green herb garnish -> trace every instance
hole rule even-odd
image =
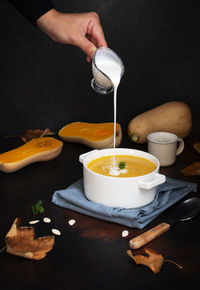
[[[124,169],[126,165],[126,163],[124,162],[119,162],[118,166],[120,170],[121,169]]]
[[[32,210],[34,214],[43,213],[44,211],[44,207],[42,206],[42,202],[40,199],[37,203],[32,205]]]

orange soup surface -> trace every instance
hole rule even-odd
[[[134,177],[138,176],[145,175],[155,170],[156,168],[155,164],[147,159],[130,155],[115,155],[115,164],[114,161],[114,157],[113,155],[111,156],[104,156],[93,160],[88,163],[87,166],[89,169],[95,172],[106,176],[127,177]],[[117,174],[112,174],[113,170],[114,167],[116,173],[117,170]]]

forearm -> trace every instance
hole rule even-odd
[[[30,21],[35,25],[38,18],[39,18],[44,14],[53,8],[54,8],[54,6],[50,0],[6,0],[9,2],[23,15]]]

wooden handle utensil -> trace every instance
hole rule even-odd
[[[170,229],[170,224],[166,223],[162,222],[164,223],[162,223],[151,229],[138,236],[134,238],[129,241],[129,245],[131,249],[137,249],[145,245],[154,239],[159,236],[163,233]]]
[[[129,241],[129,245],[131,249],[137,249],[145,245],[154,239],[170,229],[174,224],[178,222],[190,220],[198,214],[200,213],[200,198],[194,197],[192,197],[182,202],[177,208],[174,212],[174,214],[171,218],[168,223],[164,222],[147,231],[140,235],[134,238]]]

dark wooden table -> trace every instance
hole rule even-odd
[[[61,230],[61,236],[55,236],[55,243],[52,251],[47,254],[46,258],[40,261],[30,260],[9,254],[5,250],[0,253],[0,270],[1,284],[0,289],[7,289],[11,290],[20,289],[46,289],[50,290],[67,289],[71,290],[78,289],[105,289],[139,289],[200,289],[200,215],[189,221],[177,224],[167,232],[147,245],[149,248],[163,255],[165,259],[173,260],[182,266],[182,270],[173,264],[166,262],[159,273],[155,274],[147,267],[135,264],[126,253],[129,248],[129,239],[145,231],[160,222],[165,220],[176,208],[177,204],[164,212],[142,230],[128,228],[124,226],[100,220],[58,207],[51,202],[53,192],[58,189],[64,189],[82,176],[82,166],[78,160],[79,155],[91,149],[81,144],[73,144],[65,143],[61,155],[54,160],[44,163],[36,163],[28,166],[15,173],[8,174],[0,172],[0,192],[1,196],[0,209],[0,231],[1,235],[0,244],[1,249],[5,246],[4,238],[15,218],[20,216],[23,225],[28,225],[28,221],[36,219],[41,220],[38,224],[34,225],[36,237],[51,234],[51,229],[55,228]],[[185,139],[185,150],[177,159],[176,164],[165,168],[161,168],[160,172],[170,177],[200,184],[200,176],[186,177],[181,173],[181,169],[195,161],[200,161],[200,156],[192,147],[195,141],[200,141],[200,133],[195,132]],[[4,152],[22,144],[21,140],[17,138],[7,138],[1,137],[0,144],[0,152]],[[41,199],[45,209],[44,214],[34,215],[30,206]],[[129,140],[123,140],[121,147],[127,147],[147,151],[147,146],[134,144]],[[122,238],[121,233],[125,229],[129,229],[129,237]],[[45,216],[51,218],[51,224],[46,224],[42,221]],[[68,224],[68,219],[75,219],[76,223],[72,228]],[[189,196],[200,196],[199,187],[197,192],[189,194]],[[143,249],[134,252],[134,254],[143,253]]]

